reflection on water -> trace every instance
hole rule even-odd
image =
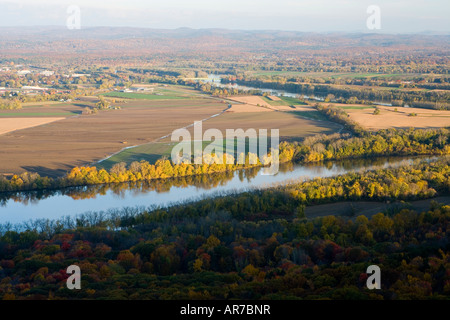
[[[104,185],[73,187],[56,190],[46,190],[0,194],[0,223],[5,222],[19,223],[31,219],[44,218],[55,219],[68,215],[72,216],[83,212],[106,210],[112,208],[143,206],[166,206],[173,203],[251,189],[268,187],[275,184],[283,184],[293,181],[302,181],[319,177],[328,177],[355,171],[359,171],[385,167],[392,167],[411,163],[414,159],[429,160],[437,159],[434,157],[427,157],[405,158],[393,157],[391,158],[358,159],[310,164],[285,163],[280,165],[280,170],[276,175],[272,176],[260,174],[267,168],[254,168],[232,172],[227,172],[211,175],[192,176],[146,182],[138,182]]]
[[[201,81],[212,84],[215,86],[223,88],[234,88],[239,90],[250,91],[259,91],[264,93],[268,93],[271,95],[275,95],[296,98],[300,96],[306,99],[311,99],[321,101],[325,100],[323,97],[303,95],[292,93],[282,90],[273,89],[259,88],[241,85],[235,83],[231,84],[225,84],[221,83],[222,76],[218,75],[210,74],[207,79]]]

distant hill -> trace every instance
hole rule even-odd
[[[23,58],[64,56],[65,58],[78,57],[82,54],[84,58],[106,55],[110,57],[119,56],[137,56],[141,57],[163,55],[176,57],[183,56],[247,56],[257,54],[273,55],[284,57],[308,56],[312,54],[327,55],[351,55],[396,54],[409,52],[413,54],[426,53],[448,56],[450,41],[450,35],[408,34],[399,35],[372,33],[311,33],[269,30],[265,31],[252,31],[217,29],[198,29],[182,28],[173,30],[123,27],[96,27],[77,30],[69,30],[65,27],[0,27],[0,50],[3,58]]]

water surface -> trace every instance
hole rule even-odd
[[[140,206],[166,206],[175,203],[198,199],[233,192],[240,192],[255,188],[263,188],[279,184],[284,184],[294,181],[302,181],[320,177],[329,177],[356,171],[361,171],[379,168],[396,167],[405,164],[409,164],[414,161],[436,159],[435,157],[407,158],[386,158],[363,159],[307,165],[290,163],[282,164],[279,172],[275,175],[264,175],[266,168],[256,168],[210,175],[160,180],[149,182],[128,183],[67,188],[56,190],[44,190],[32,192],[23,192],[0,194],[0,223],[10,222],[19,223],[33,219],[43,218],[56,219],[66,216],[71,216],[90,211],[104,211],[117,208]]]

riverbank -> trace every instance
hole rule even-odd
[[[196,201],[273,188],[277,190],[282,190],[297,184],[324,179],[319,186],[310,190],[311,195],[328,190],[332,191],[336,187],[326,185],[327,179],[363,172],[375,172],[381,170],[397,170],[402,167],[408,170],[415,167],[424,167],[429,164],[444,163],[448,166],[449,157],[437,158],[393,158],[362,159],[332,162],[317,163],[306,165],[287,163],[280,166],[280,172],[275,176],[262,175],[264,168],[254,168],[211,175],[194,176],[148,181],[132,182],[117,184],[72,187],[46,192],[42,191],[9,193],[0,203],[0,222],[20,223],[26,221],[39,219],[44,220],[57,220],[63,217],[73,218],[81,213],[98,212],[106,213],[110,211],[117,215],[124,210],[128,212],[143,212],[156,207],[164,208]],[[294,191],[294,196],[301,200],[305,196]],[[369,188],[375,188],[370,197],[373,197],[378,187],[375,183]],[[385,201],[390,198],[380,194],[378,199]],[[309,205],[323,203],[314,199]]]

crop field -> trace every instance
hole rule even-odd
[[[300,106],[308,106],[305,102],[294,98],[288,97],[275,97],[278,99],[272,99],[267,97],[261,96],[238,96],[229,98],[232,101],[247,105],[253,106],[267,108],[274,110],[292,111],[292,109],[296,109],[296,107]],[[255,112],[263,109],[248,108]]]
[[[262,99],[264,98],[260,96],[234,96],[230,98],[230,100],[244,104],[247,104],[257,106],[268,106],[271,104],[268,104],[266,100]]]
[[[372,109],[373,112],[374,108],[374,107],[364,104],[356,104],[352,105],[339,103],[318,103],[324,106],[331,106],[340,108],[346,110],[357,110]]]
[[[380,114],[376,115],[373,114],[375,108],[369,107],[363,108],[347,109],[346,111],[350,116],[350,118],[357,122],[366,129],[372,130],[376,130],[392,128],[397,128],[397,129],[414,127],[415,128],[429,128],[450,127],[450,111],[445,111],[425,109],[420,108],[386,107],[379,106]]]
[[[374,115],[375,107],[367,105],[350,105],[335,103],[323,103],[321,105],[337,107],[343,109],[350,117],[350,118],[358,123],[364,128],[368,130],[377,130],[395,128],[399,129],[414,128],[433,128],[450,127],[450,111],[442,110],[436,110],[420,108],[394,107],[380,106],[375,106],[380,110],[380,114]]]
[[[272,106],[281,106],[300,105],[306,105],[306,103],[302,101],[295,98],[289,97],[279,97],[279,100],[273,100],[269,98],[265,97],[262,97],[263,100],[267,103]]]
[[[333,215],[349,217],[354,221],[356,218],[355,212],[357,212],[357,216],[363,215],[369,218],[380,212],[385,212],[394,211],[399,207],[410,208],[419,212],[428,210],[432,201],[437,201],[443,204],[450,204],[450,197],[446,196],[442,196],[434,199],[411,201],[407,203],[403,202],[391,202],[391,203],[372,201],[368,202],[364,201],[360,201],[346,202],[347,201],[310,206],[305,207],[305,214],[309,219],[328,216],[331,211]]]
[[[135,105],[129,108],[124,107],[120,110],[105,110],[95,114],[72,117],[40,126],[7,133],[0,135],[0,156],[2,173],[20,173],[24,171],[38,172],[42,175],[57,176],[63,174],[75,166],[90,165],[126,147],[148,143],[170,133],[175,129],[189,125],[197,120],[201,120],[218,113],[225,109],[228,105],[211,99],[202,99],[190,100],[165,100],[157,101],[141,100],[129,102]],[[81,111],[86,105],[85,101],[82,106],[62,107]],[[53,110],[61,110],[52,106]]]
[[[49,101],[44,104],[28,103],[22,109],[12,110],[0,110],[0,135],[15,131],[49,124],[53,122],[80,115],[82,112],[82,108],[78,105]]]
[[[66,103],[58,101],[44,101],[42,102],[23,102],[22,104],[22,108],[33,107],[38,107],[54,105],[62,106],[65,105],[70,105],[70,103]]]
[[[360,110],[369,109],[372,108],[366,105],[353,105],[345,106],[347,105],[343,105],[339,106],[339,107],[345,110]]]
[[[329,134],[340,131],[341,126],[332,122],[326,121],[326,118],[318,112],[314,112],[314,115],[308,113],[295,112],[289,113],[285,112],[241,113],[225,113],[202,123],[203,132],[212,128],[220,130],[226,140],[226,129],[241,129],[245,130],[253,128],[257,130],[262,129],[268,129],[268,136],[271,132],[270,129],[280,129],[280,140],[298,140],[308,136],[322,133]],[[170,137],[163,139],[159,142],[145,144],[126,149],[101,162],[96,166],[109,169],[114,163],[123,162],[129,164],[134,161],[138,161],[145,160],[153,163],[162,157],[170,158],[172,148],[177,143],[171,142]],[[190,131],[192,139],[194,140],[193,127],[187,129]],[[203,141],[203,146],[209,145],[212,142],[207,141]],[[321,119],[314,118],[316,116]],[[320,122],[314,120],[321,120]]]
[[[273,112],[274,110],[268,107],[262,106],[258,106],[251,104],[233,104],[232,107],[226,112],[237,113],[257,112]]]
[[[290,113],[291,113],[300,117],[301,117],[314,120],[323,121],[328,121],[328,118],[327,120],[326,116],[319,112],[314,110],[310,111],[302,110],[304,111],[290,111]]]
[[[87,105],[82,104],[58,103],[60,104],[44,103],[35,103],[32,105],[30,104],[22,107],[22,109],[10,110],[0,110],[0,118],[7,117],[64,117],[77,115],[81,114],[83,110]]]
[[[29,112],[24,112],[19,114],[22,117],[34,117],[32,118],[39,117],[63,117],[74,116],[78,114],[78,113],[57,112],[47,112],[49,113],[41,112],[35,112],[37,113]],[[3,118],[14,118],[19,117],[17,113],[3,113],[1,114],[0,115],[0,119]]]
[[[154,142],[152,143],[148,143],[130,148],[125,149],[122,151],[96,164],[97,168],[104,168],[109,170],[115,163],[124,162],[128,165],[134,161],[139,161],[143,160],[147,161],[151,163],[155,163],[159,159],[166,156],[169,160],[171,153],[171,151],[175,143],[162,143]]]
[[[149,143],[125,149],[118,153],[96,164],[96,168],[103,168],[109,170],[115,163],[124,162],[128,165],[135,161],[148,161],[149,163],[153,163],[162,158],[171,159],[171,153],[173,148],[178,142],[151,142]],[[227,139],[224,139],[220,141],[213,140],[211,141],[202,141],[202,149],[210,145],[217,146],[222,146],[225,151],[227,144]],[[249,147],[249,139],[245,138],[245,145],[247,151]],[[237,148],[236,148],[238,140],[234,139],[235,151],[234,157],[237,156],[236,152]],[[193,141],[191,144],[191,151],[193,156],[195,147]]]
[[[134,161],[147,161],[150,163],[154,163],[158,160],[164,157],[170,160],[171,156],[171,152],[173,148],[178,142],[151,142],[149,143],[125,149],[118,153],[96,164],[97,167],[100,168],[110,169],[113,165],[120,162],[124,162],[128,165]],[[203,141],[203,150],[207,145],[219,143],[214,141]],[[191,145],[191,150],[194,150],[193,142]],[[226,141],[222,143],[226,146]]]
[[[305,137],[322,133],[329,134],[339,131],[342,127],[335,123],[327,121],[318,121],[310,119],[306,119],[301,114],[285,112],[261,112],[233,113],[226,112],[217,117],[211,119],[203,123],[203,130],[214,128],[221,130],[225,136],[226,129],[241,129],[245,130],[253,128],[257,130],[262,129],[267,129],[270,136],[270,129],[279,129],[280,139],[293,140],[300,140]],[[193,129],[189,128],[189,129],[193,135]]]
[[[163,96],[137,92],[133,99],[111,100],[112,106],[121,108],[117,110],[103,110],[95,114],[83,114],[84,109],[94,107],[99,98],[94,96],[80,98],[73,103],[44,103],[28,104],[25,108],[17,110],[1,110],[0,120],[8,121],[8,129],[0,136],[2,173],[20,173],[24,171],[38,172],[42,175],[55,176],[63,175],[74,166],[92,165],[103,159],[108,158],[100,164],[104,167],[111,167],[114,163],[123,161],[128,162],[144,160],[154,162],[163,156],[169,156],[172,146],[170,138],[159,139],[171,134],[173,130],[191,125],[196,121],[209,119],[203,122],[203,131],[212,128],[220,129],[225,136],[226,129],[269,129],[279,129],[281,139],[294,140],[321,133],[332,133],[340,131],[342,127],[325,119],[311,107],[305,106],[297,99],[282,97],[278,100],[269,100],[281,106],[271,106],[260,96],[247,96],[227,98],[208,97],[188,87],[174,86],[156,88]],[[208,118],[227,109],[230,102],[233,106],[222,114],[213,118]],[[19,118],[38,125],[21,125],[25,122]],[[58,121],[53,122],[46,118],[51,118]],[[173,97],[167,99],[160,97]]]
[[[327,134],[338,132],[342,129],[341,125],[328,121],[326,117],[311,107],[302,107],[301,111],[297,111],[288,107],[287,112],[278,112],[274,110],[250,104],[233,104],[231,108],[219,116],[207,120],[202,123],[202,128],[203,132],[212,128],[221,130],[225,140],[226,129],[243,129],[244,131],[248,129],[267,129],[270,136],[270,129],[279,129],[280,140],[300,140],[308,136],[324,133]],[[152,163],[164,156],[170,158],[171,151],[174,145],[169,136],[159,142],[145,144],[126,149],[101,162],[98,167],[109,168],[115,163],[120,162],[125,162],[128,164],[134,161],[146,160]],[[253,97],[238,97],[243,101],[247,101]],[[190,126],[189,130],[193,139],[193,128]],[[204,140],[204,146],[208,145],[210,142]],[[253,99],[249,102],[255,102]]]
[[[174,86],[160,87],[153,85],[143,85],[137,84],[132,87],[137,87],[148,88],[154,91],[131,92],[127,92],[113,91],[106,93],[101,94],[102,96],[107,97],[119,98],[139,100],[172,100],[194,98],[202,95],[196,92],[191,88]]]
[[[106,97],[114,97],[130,99],[135,99],[156,100],[177,99],[184,99],[186,98],[181,96],[170,94],[160,94],[160,95],[148,93],[144,93],[114,92],[110,92],[108,93],[101,94]]]
[[[14,131],[42,125],[50,123],[56,121],[61,120],[66,118],[59,118],[55,117],[47,118],[40,117],[38,118],[14,118],[10,119],[0,118],[0,135],[10,132]]]

